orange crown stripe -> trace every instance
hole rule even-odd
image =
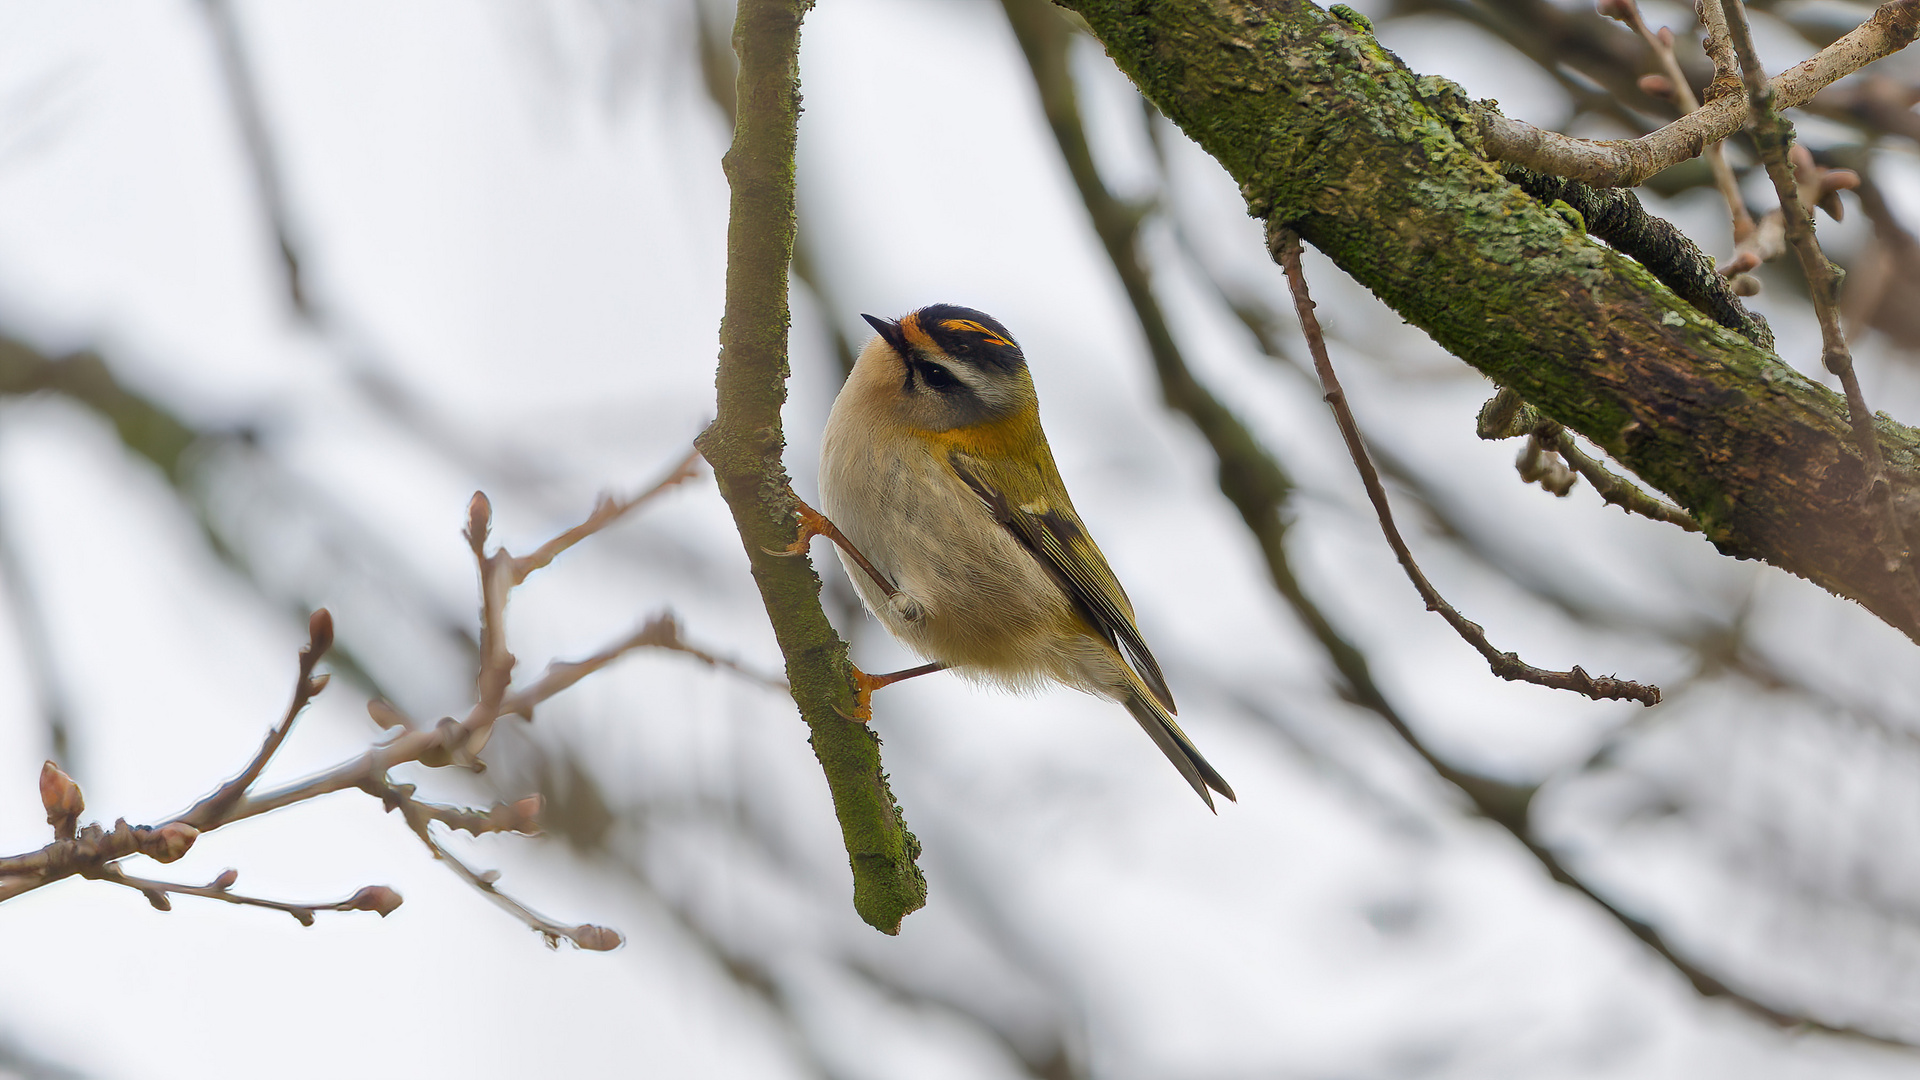
[[[975,321],[960,319],[953,319],[942,322],[943,328],[952,331],[969,331],[980,335],[995,343],[1012,349],[1014,344]]]
[[[919,348],[931,351],[938,351],[936,344],[922,327],[917,312],[903,317],[899,324],[904,336],[909,343]]]

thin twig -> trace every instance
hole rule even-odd
[[[1697,111],[1701,106],[1673,49],[1673,31],[1664,27],[1656,32],[1646,22],[1636,0],[1610,0],[1602,12],[1622,19],[1644,40],[1661,65],[1673,101],[1683,116]],[[1738,181],[1725,157],[1723,140],[1709,144],[1705,152],[1717,188],[1728,208],[1735,242],[1743,241],[1756,227],[1741,194]],[[1722,38],[1725,34],[1724,18],[1719,18],[1718,0],[1698,0],[1700,21],[1711,37],[1717,24]],[[1707,49],[1711,55],[1714,48],[1710,43]]]
[[[1823,366],[1839,378],[1845,393],[1853,435],[1867,481],[1863,497],[1878,506],[1882,534],[1875,541],[1901,586],[1910,615],[1920,615],[1920,579],[1916,579],[1906,539],[1893,502],[1872,413],[1865,399],[1846,339],[1837,297],[1841,272],[1827,261],[1816,234],[1812,210],[1801,197],[1796,171],[1789,151],[1793,138],[1792,124],[1782,115],[1778,92],[1766,79],[1754,43],[1742,0],[1724,0],[1723,8],[1736,55],[1740,62],[1756,142],[1778,197],[1788,239],[1804,272],[1821,331]]]
[[[1658,687],[1610,677],[1592,677],[1577,665],[1568,672],[1557,672],[1526,665],[1515,653],[1498,651],[1488,640],[1481,627],[1467,619],[1443,599],[1419,568],[1393,520],[1391,508],[1331,364],[1300,263],[1300,240],[1290,229],[1277,229],[1273,245],[1292,289],[1298,316],[1330,407],[1378,517],[1384,535],[1411,582],[1420,593],[1428,608],[1438,613],[1487,660],[1493,673],[1502,678],[1576,692],[1595,699],[1631,699],[1650,707],[1661,700]]]
[[[230,0],[200,0],[214,40],[215,53],[254,182],[255,192],[276,242],[287,295],[296,315],[307,322],[318,322],[307,291],[292,226],[281,165],[271,137],[257,91],[258,80],[250,62]]]
[[[555,922],[500,891],[495,884],[499,877],[498,871],[476,871],[445,848],[432,833],[431,824],[436,816],[412,798],[410,787],[392,785],[379,778],[369,781],[369,790],[377,790],[384,782],[383,800],[390,809],[398,809],[409,826],[436,858],[444,862],[460,877],[497,905],[540,934],[550,947],[556,947],[559,940],[566,939],[582,949],[608,952],[624,943],[622,935],[610,928],[589,924],[569,926]]]
[[[33,700],[45,730],[51,757],[74,765],[69,723],[70,714],[69,695],[55,651],[55,642],[39,588],[40,578],[29,568],[6,519],[6,508],[0,505],[0,581]]]
[[[1577,472],[1586,479],[1605,502],[1620,507],[1628,512],[1673,525],[1690,532],[1703,532],[1702,527],[1687,511],[1657,498],[1629,480],[1614,473],[1598,460],[1588,455],[1579,447],[1572,434],[1554,424],[1555,430],[1551,436],[1551,446]]]
[[[1701,27],[1706,32],[1701,47],[1714,68],[1714,76],[1704,96],[1709,102],[1741,91],[1740,67],[1732,45],[1730,34],[1720,0],[1696,0],[1696,14]]]
[[[1560,425],[1542,415],[1511,388],[1504,387],[1480,409],[1475,431],[1481,439],[1496,441],[1525,436],[1544,453],[1556,455],[1580,475],[1586,477],[1605,501],[1631,512],[1697,532],[1703,529],[1689,513],[1662,501],[1606,468],[1600,461],[1584,453],[1573,436]],[[1522,466],[1523,480],[1535,481]]]
[[[670,612],[664,612],[649,620],[630,636],[583,660],[572,662],[554,661],[537,682],[511,694],[500,705],[500,715],[519,715],[531,719],[535,706],[633,651],[642,648],[662,648],[691,655],[711,667],[727,669],[770,689],[785,691],[789,689],[786,681],[753,670],[731,659],[715,655],[688,643],[682,638],[677,620]]]
[[[424,830],[431,820],[471,832],[536,832],[541,803],[537,796],[481,811],[418,801],[387,779],[391,768],[412,762],[433,766],[457,764],[480,770],[479,754],[506,705],[514,658],[505,645],[505,608],[521,561],[504,549],[486,550],[491,506],[478,492],[470,504],[466,535],[478,565],[481,587],[481,662],[476,676],[475,703],[464,722],[447,717],[431,728],[417,727],[384,703],[370,703],[369,712],[395,734],[351,760],[277,789],[257,793],[252,788],[286,740],[298,716],[329,681],[313,671],[333,643],[333,618],[324,608],[309,617],[309,641],[301,651],[293,701],[240,773],[186,810],[151,828],[117,821],[111,830],[95,824],[77,828],[85,804],[78,785],[50,760],[41,770],[40,794],[56,839],[37,851],[0,859],[0,902],[76,874],[137,889],[164,911],[172,894],[189,895],[284,911],[306,924],[321,910],[374,910],[384,915],[400,903],[399,894],[384,886],[370,886],[344,901],[316,904],[273,901],[231,893],[233,871],[202,887],[129,876],[116,861],[137,853],[168,863],[184,856],[203,832],[332,792],[361,788],[405,809],[410,824],[457,873],[554,942],[563,937],[589,949],[610,949],[621,943],[618,933],[597,926],[564,927],[543,918],[492,888],[492,876],[475,872],[444,852]],[[660,616],[627,641],[579,664],[556,666],[543,681],[513,697],[515,711],[524,712],[634,648],[650,644],[689,653],[710,664],[753,674],[740,666],[687,644],[670,616]],[[684,477],[692,462],[684,459],[660,485],[618,510],[621,514]],[[547,553],[538,566],[587,533],[577,529],[540,549]]]
[[[521,584],[533,572],[546,566],[559,554],[648,502],[668,489],[698,475],[699,451],[691,450],[666,476],[638,495],[622,500],[603,495],[587,519],[580,524],[553,538],[531,553],[513,560],[513,584]]]
[[[1728,94],[1640,139],[1596,141],[1577,139],[1535,127],[1484,109],[1478,115],[1484,147],[1489,156],[1599,186],[1636,186],[1662,170],[1700,154],[1709,145],[1731,136],[1745,125],[1748,107],[1739,97]],[[1771,80],[1780,108],[1797,107],[1835,81],[1910,44],[1920,33],[1920,0],[1890,0],[1879,7],[1872,17],[1819,53]]]
[[[128,874],[115,862],[85,876],[141,891],[157,910],[171,911],[168,894],[191,895],[242,906],[251,906],[286,912],[304,926],[312,926],[316,911],[373,911],[384,917],[400,906],[401,898],[397,892],[386,886],[368,886],[342,901],[305,904],[279,901],[233,893],[230,888],[237,878],[237,871],[229,869],[208,885],[194,886],[159,881]]]
[[[315,696],[323,690],[329,680],[325,675],[313,677],[314,667],[333,644],[334,630],[331,614],[325,608],[315,611],[309,618],[310,642],[300,650],[298,674],[293,698],[281,723],[270,731],[253,758],[241,772],[176,819],[203,831],[214,826],[224,812],[240,799],[256,780],[290,733],[295,720]]]
[[[537,794],[510,803],[501,801],[485,811],[464,807],[428,802],[413,797],[414,785],[393,783],[387,776],[369,777],[360,787],[369,794],[381,799],[389,811],[398,808],[400,798],[406,798],[417,812],[454,830],[465,831],[475,836],[509,832],[532,836],[542,833],[540,820],[545,804],[544,798]]]

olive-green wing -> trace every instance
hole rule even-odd
[[[1064,488],[1055,476],[1046,477],[1051,483],[1041,484],[1038,476],[996,476],[1008,468],[962,453],[954,453],[949,460],[958,475],[982,500],[995,517],[1040,560],[1101,634],[1125,656],[1155,698],[1170,712],[1176,712],[1172,696],[1158,664],[1136,627],[1131,604],[1109,565],[1064,496]],[[1049,488],[1062,492],[1060,498],[1016,503],[1007,491]]]

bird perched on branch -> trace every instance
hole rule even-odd
[[[825,517],[803,508],[800,550],[813,535],[829,535],[840,546],[842,562],[868,607],[896,638],[932,663],[889,675],[861,676],[862,695],[901,679],[943,669],[1020,691],[1055,681],[1123,704],[1211,809],[1209,788],[1233,800],[1234,794],[1171,717],[1175,707],[1163,674],[1137,628],[1131,602],[1071,504],[1041,427],[1036,393],[1023,353],[1002,324],[978,310],[943,304],[923,308],[894,321],[863,315],[879,334],[865,346],[832,409],[823,441],[820,486]]]

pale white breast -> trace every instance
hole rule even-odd
[[[905,597],[892,602],[843,552],[842,561],[867,606],[899,640],[923,656],[948,663],[965,674],[1016,688],[1031,688],[1048,678],[1102,694],[1111,691],[1105,644],[1066,629],[1074,624],[1069,601],[1037,560],[994,517],[930,444],[907,433],[885,435],[843,391],[822,442],[821,509]]]

